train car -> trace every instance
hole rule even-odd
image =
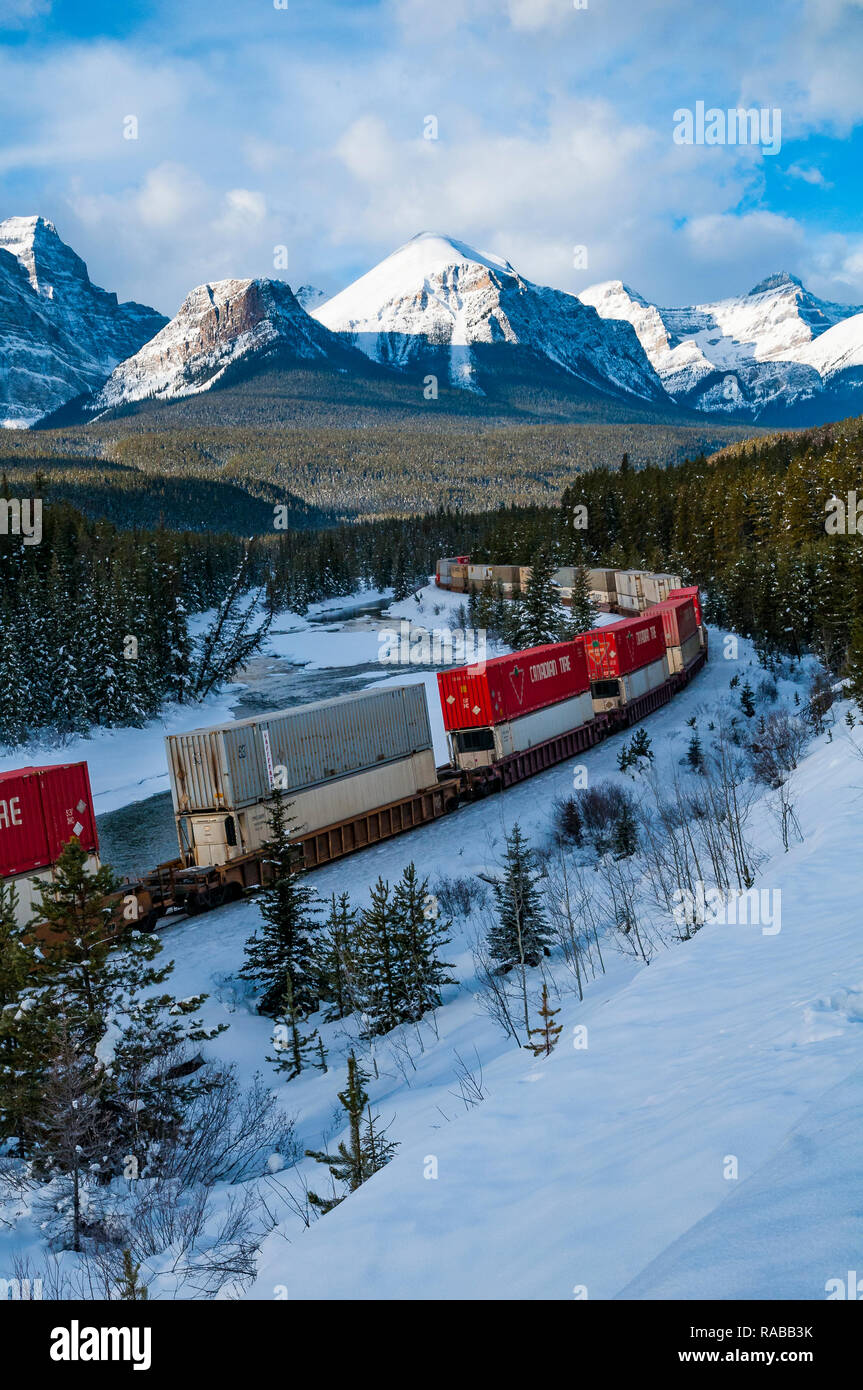
[[[655,606],[667,600],[671,595],[672,591],[679,589],[682,583],[680,575],[668,573],[648,573],[643,580],[643,590],[648,606]]]
[[[538,647],[489,660],[480,668],[465,667],[438,673],[439,694],[454,767],[469,772],[493,766],[592,722],[593,714],[586,660],[579,640]]]
[[[99,868],[99,846],[87,763],[32,766],[0,774],[0,876],[16,893],[15,919],[22,926],[35,916],[40,899],[39,887],[53,881],[56,863],[65,845],[73,838],[77,838],[87,853],[87,869],[93,873]]]
[[[696,660],[702,648],[701,634],[692,597],[671,598],[647,611],[659,614],[663,624],[669,670],[672,674],[683,672]]]
[[[166,747],[181,859],[186,865],[207,866],[224,864],[260,849],[267,839],[273,787],[279,785],[289,798],[299,839],[412,798],[438,785],[424,686],[413,684],[374,689],[166,738]]]
[[[594,711],[598,714],[622,709],[663,686],[670,678],[662,618],[645,615],[593,630],[577,639],[584,646]]]
[[[697,625],[701,628],[704,626],[702,609],[700,599],[700,592],[698,586],[679,587],[679,586],[669,591],[668,599],[690,598],[693,604],[695,612]]]
[[[470,557],[466,555],[452,557],[447,557],[439,559],[436,566],[435,582],[438,587],[449,588],[451,567],[455,565],[460,566],[468,566]]]
[[[645,580],[649,575],[647,570],[614,570],[614,581],[617,611],[626,615],[641,613],[648,605],[648,600],[645,593],[644,586]]]

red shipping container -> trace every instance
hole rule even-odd
[[[98,853],[98,842],[87,763],[43,767],[29,767],[0,775],[0,877],[8,877],[47,867],[58,859],[63,847],[73,836],[77,836],[86,852]]]
[[[51,863],[40,793],[38,769],[29,767],[0,774],[0,877],[8,877],[47,866]]]
[[[666,647],[681,646],[686,640],[697,632],[698,625],[693,600],[688,597],[667,600],[650,608],[647,613],[657,612],[661,614],[664,628]]]
[[[630,673],[664,657],[666,648],[663,625],[660,616],[651,617],[649,612],[641,616],[593,630],[577,639],[584,644],[590,681],[613,679]]]
[[[587,667],[580,639],[568,642],[549,644],[489,660],[481,672],[465,667],[438,673],[438,685],[446,730],[457,730],[498,724],[575,697],[590,688]]]
[[[702,625],[703,621],[699,590],[697,586],[691,586],[669,591],[669,599],[684,598],[691,598],[693,602],[696,616],[696,621],[698,626]]]
[[[83,849],[90,853],[98,853],[98,840],[87,763],[80,763],[38,768],[42,803],[49,851],[52,863],[59,857],[65,844],[74,836],[79,840]]]

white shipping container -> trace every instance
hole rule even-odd
[[[494,726],[496,751],[498,758],[523,751],[573,730],[593,720],[593,708],[590,692],[586,691],[571,699],[557,703],[508,722]]]
[[[669,674],[667,661],[665,655],[658,660],[643,667],[622,678],[624,686],[626,703],[634,700],[665,683]]]
[[[370,770],[323,783],[289,796],[289,815],[295,819],[292,835],[301,835],[349,820],[438,785],[433,751],[427,750]],[[245,853],[260,849],[270,836],[268,803],[261,802],[230,814],[182,816],[186,843],[193,844],[195,863],[202,866],[223,864]],[[180,834],[181,854],[184,848],[184,834]]]
[[[650,574],[645,576],[643,585],[645,597],[650,605],[663,602],[667,599],[671,590],[682,588],[682,583],[680,575],[667,574]]]
[[[672,646],[668,648],[666,653],[671,673],[682,672],[698,654],[702,646],[700,630],[697,631],[686,638],[681,646]]]
[[[40,870],[3,879],[4,885],[11,885],[15,890],[17,897],[15,912],[15,920],[18,926],[23,927],[30,921],[38,917],[41,898],[38,885],[52,883],[54,875],[54,865]],[[96,873],[100,866],[99,855],[89,855],[85,861],[84,867],[87,873]]]
[[[269,799],[275,768],[283,768],[281,786],[290,795],[322,783],[387,764],[433,748],[424,685],[416,684],[373,689],[165,738],[175,814],[216,813],[240,808]]]

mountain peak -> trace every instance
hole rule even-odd
[[[752,296],[773,290],[788,287],[804,288],[802,281],[788,271],[780,271],[764,279],[751,289],[748,294]]]

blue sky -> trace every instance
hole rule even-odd
[[[86,260],[95,281],[172,313],[192,285],[229,275],[278,274],[334,292],[420,229],[438,230],[506,257],[528,278],[572,290],[615,277],[662,304],[683,304],[744,291],[776,269],[790,269],[822,296],[863,304],[863,0],[783,0],[782,5],[683,5],[674,0],[561,0],[289,0],[285,9],[267,0],[0,0],[0,216],[41,212]],[[723,109],[755,106],[781,110],[782,148],[772,157],[756,146],[674,144],[674,112],[700,102]],[[274,248],[288,249],[288,269],[274,271]],[[437,140],[423,138],[429,115],[437,118]],[[129,115],[137,120],[137,139],[123,138]],[[587,247],[587,268],[579,266],[574,247]]]

